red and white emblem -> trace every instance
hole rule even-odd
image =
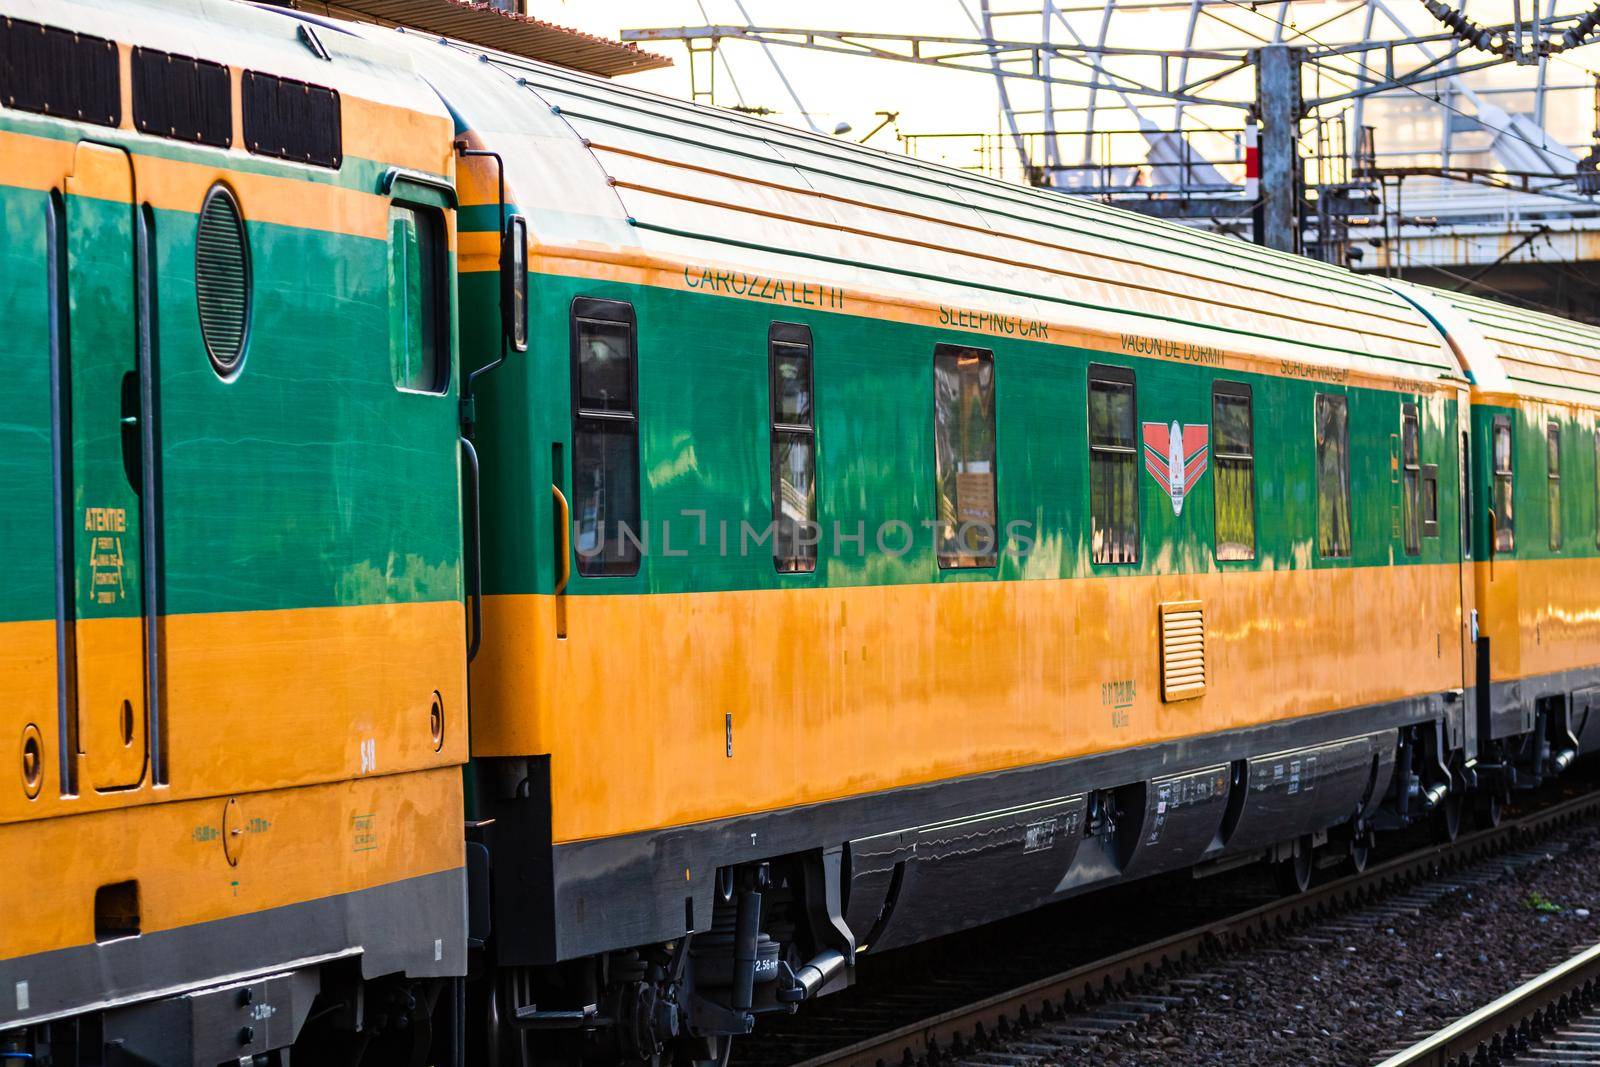
[[[1198,482],[1207,469],[1209,458],[1209,427],[1205,425],[1184,425],[1174,422],[1169,425],[1147,421],[1143,426],[1145,468],[1169,496],[1175,516],[1181,514],[1185,496]]]

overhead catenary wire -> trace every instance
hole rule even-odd
[[[1332,51],[1332,47],[1309,33],[1289,26],[1278,16],[1271,15],[1241,0],[1224,0],[1228,4],[1272,22],[1320,48]],[[1393,87],[1403,89],[1460,117],[1473,121],[1479,121],[1478,116],[1471,115],[1436,95],[1425,92],[1412,83],[1400,83]],[[1374,68],[1360,58],[1356,53],[1345,52],[1338,54],[1353,63],[1367,76],[1381,85],[1392,80],[1384,73]],[[1525,144],[1541,153],[1549,153],[1552,147],[1550,143],[1538,143],[1520,134],[1514,129],[1507,127],[1494,131]],[[1440,77],[1448,77],[1448,73],[1442,73]]]

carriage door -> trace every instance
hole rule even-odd
[[[1473,498],[1474,484],[1472,469],[1471,422],[1472,409],[1468,389],[1462,388],[1457,391],[1456,441],[1459,452],[1458,477],[1459,579],[1462,623],[1460,637],[1463,689],[1476,686],[1478,622],[1476,611],[1476,575],[1473,561],[1472,518],[1480,506]],[[1478,750],[1478,719],[1475,701],[1462,709],[1463,741],[1467,758],[1473,758]]]
[[[63,541],[71,580],[65,589],[73,636],[80,785],[102,791],[134,787],[144,781],[147,758],[147,713],[140,492],[144,468],[143,394],[136,309],[134,184],[131,157],[121,149],[83,141],[77,146],[72,173],[65,181],[65,240],[66,324],[58,398],[62,415]]]

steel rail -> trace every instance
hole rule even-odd
[[[1499,1062],[1500,1057],[1522,1051],[1530,1040],[1537,1041],[1541,1029],[1554,1029],[1554,1024],[1578,1012],[1578,1001],[1590,1005],[1600,985],[1600,945],[1595,945],[1540,975],[1494,1001],[1383,1061],[1378,1067],[1442,1067],[1479,1062]],[[1487,1058],[1479,1061],[1480,1052]]]
[[[1496,827],[1461,835],[1456,841],[1422,848],[1306,891],[1056,974],[811,1058],[793,1067],[875,1067],[917,1063],[959,1041],[970,1041],[977,1035],[1014,1032],[1030,1020],[1060,1015],[1062,1002],[1080,1004],[1159,970],[1282,931],[1301,920],[1338,913],[1477,860],[1482,859],[1600,811],[1600,789],[1504,821]],[[1600,950],[1597,946],[1596,968],[1600,971]]]

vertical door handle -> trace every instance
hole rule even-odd
[[[120,431],[121,449],[125,475],[134,492],[142,495],[143,472],[144,466],[140,406],[140,376],[138,371],[127,371],[122,378],[120,386]]]
[[[571,516],[569,503],[561,489],[552,483],[553,502],[557,512],[556,563],[557,580],[554,589],[555,595],[561,595],[565,592],[571,576],[570,541]]]

